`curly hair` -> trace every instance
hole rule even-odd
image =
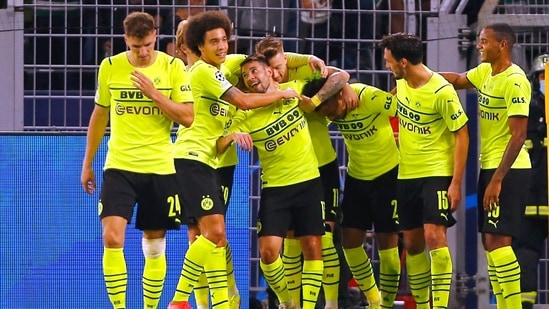
[[[224,29],[228,39],[230,39],[232,32],[232,24],[228,16],[220,11],[206,11],[192,16],[188,20],[187,29],[185,33],[185,42],[187,47],[195,54],[201,56],[200,48],[198,47],[204,45],[204,39],[206,32],[220,28]]]

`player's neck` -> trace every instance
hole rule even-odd
[[[421,87],[428,83],[433,74],[431,71],[427,70],[423,63],[418,65],[414,65],[409,68],[405,78],[407,83],[410,88],[416,89]]]
[[[490,63],[491,65],[492,71],[492,75],[496,75],[504,71],[510,67],[513,63],[511,58],[509,57],[501,57],[492,63]]]

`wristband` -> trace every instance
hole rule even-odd
[[[311,102],[315,105],[313,106],[318,107],[322,102],[318,96],[319,95],[315,95],[311,98]]]

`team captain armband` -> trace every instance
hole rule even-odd
[[[318,107],[322,102],[318,96],[319,95],[315,95],[311,98],[311,102],[315,105],[313,106]]]

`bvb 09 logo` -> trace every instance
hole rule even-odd
[[[214,204],[213,200],[208,196],[204,196],[206,197],[203,197],[201,203],[201,207],[202,209],[208,211],[206,210],[211,210],[213,208]]]

